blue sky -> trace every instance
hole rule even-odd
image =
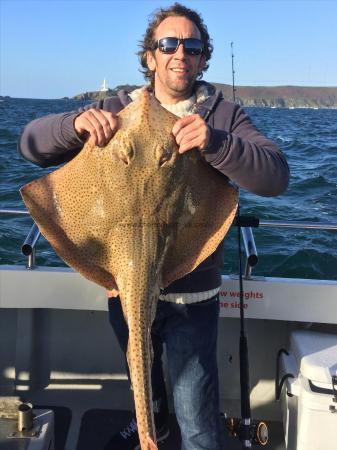
[[[174,1],[142,0],[125,1],[109,0],[102,1],[82,0],[1,0],[0,29],[0,95],[33,98],[51,98],[70,97],[84,91],[97,90],[105,77],[110,88],[122,84],[143,84],[143,78],[138,69],[137,45],[145,30],[149,14],[158,7],[170,5]],[[236,85],[302,85],[337,86],[337,1],[275,0],[264,1],[188,0],[181,3],[200,12],[213,39],[214,51],[209,70],[205,74],[204,79],[215,82],[231,83],[231,61],[230,41],[234,42]]]

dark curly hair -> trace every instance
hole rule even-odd
[[[206,27],[200,15],[195,11],[186,7],[181,4],[176,2],[173,5],[166,9],[161,8],[155,11],[150,18],[148,26],[144,35],[143,40],[139,42],[140,51],[137,53],[140,61],[141,67],[140,71],[144,74],[145,79],[149,80],[153,87],[154,79],[154,72],[150,71],[147,65],[147,60],[146,56],[148,51],[152,51],[154,40],[155,31],[162,21],[171,16],[184,17],[193,22],[197,27],[200,33],[203,44],[203,55],[205,59],[205,66],[199,76],[201,79],[203,72],[207,70],[209,66],[207,63],[211,57],[213,49],[212,43]]]

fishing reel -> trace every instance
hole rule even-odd
[[[264,446],[267,445],[269,436],[268,435],[268,428],[266,423],[262,421],[251,421],[251,423],[249,426],[249,440],[252,445]],[[241,418],[230,418],[224,417],[224,422],[227,429],[230,437],[239,438],[242,443],[246,439],[245,432],[245,426]]]

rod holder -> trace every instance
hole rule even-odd
[[[28,256],[31,254],[40,236],[40,231],[36,224],[37,223],[34,223],[31,228],[21,248],[23,255]]]
[[[34,269],[36,265],[35,264],[36,249],[35,248],[37,242],[40,236],[40,231],[36,223],[34,223],[31,228],[23,244],[22,245],[21,250],[22,254],[28,257],[28,261],[26,267],[28,269]]]
[[[18,410],[18,431],[28,431],[32,429],[33,425],[33,410],[31,405],[24,403],[23,403],[19,405]]]
[[[243,239],[246,256],[245,276],[243,277],[246,279],[251,279],[252,268],[257,265],[258,261],[258,256],[252,229],[251,227],[246,227],[241,229]]]

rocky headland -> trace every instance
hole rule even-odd
[[[96,101],[109,97],[116,95],[119,90],[124,89],[128,92],[129,92],[141,86],[134,85],[130,85],[126,84],[127,85],[119,85],[112,89],[108,89],[107,91],[94,91],[82,93],[72,97],[75,100],[91,100]]]
[[[235,96],[237,103],[243,106],[291,108],[337,108],[337,87],[313,87],[291,86],[275,86],[271,87],[261,86],[236,86]],[[103,98],[115,95],[121,88],[130,91],[140,86],[130,85],[122,85],[116,87],[105,92],[98,91],[92,92],[88,92],[77,95],[73,98],[79,100],[91,100],[96,101]],[[233,97],[232,86],[226,84],[212,83],[223,92],[225,99],[232,101]]]

